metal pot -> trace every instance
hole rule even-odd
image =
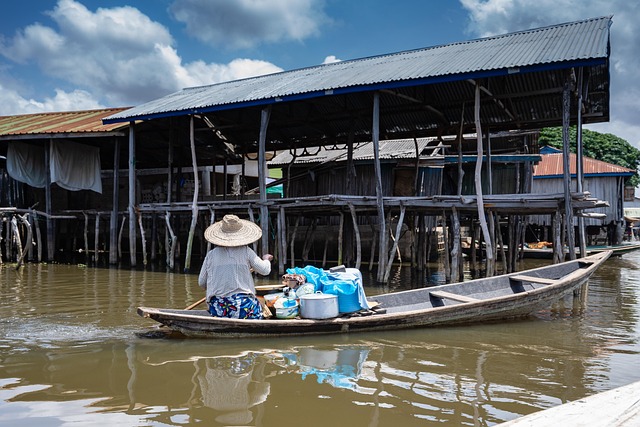
[[[319,292],[302,295],[300,297],[300,314],[302,318],[315,319],[325,319],[337,317],[339,313],[338,308],[338,300],[336,295],[330,294],[326,294]]]

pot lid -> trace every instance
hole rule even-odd
[[[327,294],[319,292],[315,292],[317,293],[313,293],[305,294],[300,296],[300,299],[333,299],[337,298],[337,296],[333,294]]]

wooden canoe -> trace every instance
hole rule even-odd
[[[602,252],[609,251],[611,252],[611,256],[621,256],[628,253],[636,251],[640,249],[640,242],[625,242],[617,245],[591,245],[586,247],[586,251],[587,255],[591,255]],[[552,259],[554,254],[553,248],[522,248],[524,258],[539,259]],[[576,253],[578,253],[580,249],[576,248]]]
[[[340,317],[322,320],[302,319],[276,319],[254,320],[221,318],[213,317],[205,310],[193,310],[138,307],[139,316],[152,319],[187,336],[194,336],[223,338],[342,333],[365,331],[389,330],[491,321],[523,317],[546,308],[581,287],[603,262],[612,254],[609,250],[580,259],[510,274],[418,289],[378,295],[367,297],[372,305],[378,304],[379,311],[372,310],[349,317]]]

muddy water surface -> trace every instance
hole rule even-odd
[[[167,336],[150,321],[135,315],[139,305],[184,307],[202,297],[195,275],[94,268],[71,265],[27,265],[17,271],[10,265],[0,266],[0,425],[41,426],[90,425],[153,426],[208,425],[295,426],[411,426],[450,425],[489,426],[585,396],[640,380],[640,254],[631,254],[609,260],[590,281],[587,307],[581,310],[566,301],[531,318],[508,323],[337,336],[215,341]],[[365,287],[368,294],[419,286],[401,270],[386,288]]]

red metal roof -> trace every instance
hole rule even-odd
[[[103,124],[102,119],[125,110],[130,107],[124,108],[115,108],[67,112],[55,112],[8,116],[0,116],[0,137],[24,135],[41,135],[67,133],[95,133],[115,131],[126,127],[127,123]]]
[[[563,153],[553,153],[551,154],[541,154],[542,159],[538,164],[534,166],[534,177],[540,177],[563,176]],[[587,157],[583,157],[583,170],[585,175],[601,174],[614,175],[627,175],[635,173],[634,170],[609,163]],[[570,174],[576,175],[576,155],[570,152]]]

